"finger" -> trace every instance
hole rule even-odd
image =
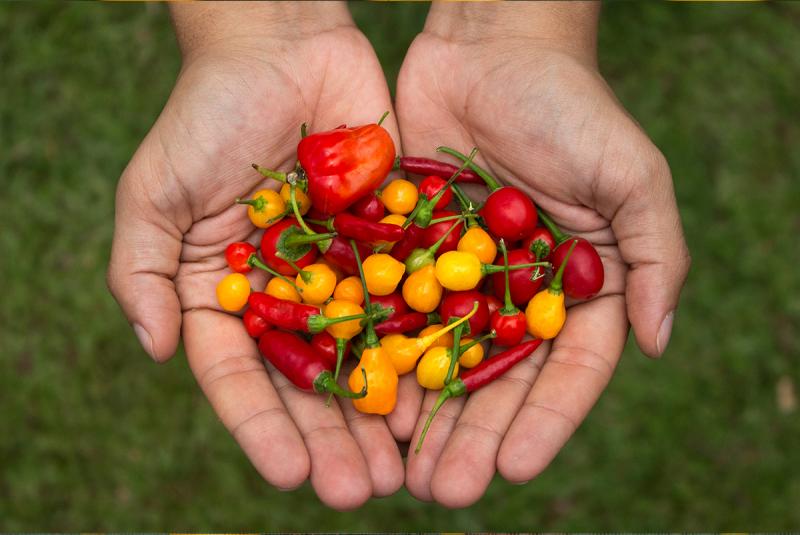
[[[282,489],[296,488],[307,479],[310,469],[310,460],[302,438],[271,382],[254,342],[246,333],[239,319],[224,313],[208,310],[195,310],[186,313],[183,330],[185,346],[188,362],[199,384],[223,423],[237,441],[260,474],[271,484]]]
[[[418,419],[423,398],[425,391],[417,382],[415,373],[411,372],[399,377],[398,390],[398,397],[395,409],[385,417],[385,419],[395,439],[400,442],[406,442],[410,440]]]
[[[302,436],[311,460],[311,483],[321,501],[329,507],[341,511],[355,509],[367,501],[373,492],[369,468],[359,447],[347,426],[339,406],[336,402],[327,407],[325,401],[327,395],[304,392],[297,389],[279,372],[272,366],[267,367],[273,383]]]
[[[435,402],[439,395],[440,391],[426,391],[422,407],[409,448],[406,470],[406,487],[410,493],[419,500],[428,501],[434,500],[430,483],[439,458],[461,412],[464,405],[464,398],[455,398],[447,401],[438,412],[429,429],[422,447],[418,453],[414,451],[425,423]]]
[[[371,479],[373,496],[380,497],[392,495],[402,486],[404,479],[404,468],[402,458],[395,439],[390,431],[384,418],[380,415],[366,414],[357,411],[351,401],[346,399],[340,399],[339,404],[350,432],[358,445],[366,461]],[[346,379],[354,366],[350,364],[341,375],[339,382],[346,387]]]
[[[502,441],[497,460],[498,470],[505,479],[514,483],[526,482],[540,473],[551,461],[586,416],[611,378],[625,343],[628,327],[625,314],[625,305],[623,296],[606,296],[572,307],[569,312],[565,326],[553,343],[551,351],[536,381]]]
[[[616,211],[612,221],[612,227],[618,239],[623,260],[629,265],[626,296],[629,317],[634,329],[639,347],[649,356],[657,357],[663,354],[670,337],[675,310],[690,266],[690,258],[684,238],[668,166],[659,152],[653,147],[652,162],[644,163],[642,175],[634,177],[634,185]]]
[[[140,173],[142,166],[134,159],[119,182],[116,199],[115,228],[107,280],[110,291],[120,305],[145,351],[157,362],[163,362],[172,356],[176,350],[180,335],[181,313],[180,306],[172,279],[177,273],[181,248],[182,231],[168,211],[162,210],[153,204],[151,193],[145,189],[146,180]]]
[[[530,357],[522,361],[492,383],[470,395],[437,463],[431,482],[431,492],[436,501],[447,507],[454,508],[466,507],[474,503],[484,494],[496,471],[497,454],[504,436],[531,389],[550,350],[550,343],[543,343]],[[492,354],[497,354],[506,348],[493,348]]]

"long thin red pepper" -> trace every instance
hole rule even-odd
[[[477,366],[465,372],[445,386],[434,405],[426,422],[415,449],[415,453],[419,453],[428,430],[437,412],[448,399],[461,396],[479,389],[489,384],[504,374],[516,364],[528,357],[538,348],[542,341],[541,339],[534,339],[522,343],[482,362]]]
[[[375,331],[380,337],[389,334],[397,334],[404,333],[423,328],[429,324],[439,322],[439,315],[434,313],[427,314],[419,312],[413,312],[391,318],[375,325]]]
[[[277,298],[262,292],[252,292],[248,299],[249,306],[256,314],[263,318],[270,324],[278,328],[314,334],[322,331],[329,325],[355,319],[364,319],[365,315],[344,316],[337,318],[329,318],[321,314],[318,307]]]
[[[424,176],[436,176],[446,180],[456,172],[458,168],[450,164],[432,159],[420,157],[402,156],[396,158],[394,168],[403,170],[407,172]],[[464,170],[457,179],[457,182],[482,184],[484,180],[472,170]]]
[[[372,242],[381,240],[391,242],[396,242],[403,238],[404,230],[398,225],[383,223],[377,223],[366,220],[345,212],[342,212],[335,215],[332,220],[332,228],[341,236],[347,238],[351,238],[361,242]]]
[[[275,330],[267,333],[259,339],[258,347],[261,354],[285,376],[296,387],[305,391],[321,393],[330,393],[349,398],[364,398],[367,394],[366,374],[364,374],[365,387],[359,392],[351,392],[339,386],[336,382],[330,365],[323,356],[319,354],[304,340],[296,334],[287,331]]]

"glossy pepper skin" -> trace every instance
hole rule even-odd
[[[314,206],[324,214],[331,215],[341,212],[372,191],[378,188],[393,167],[396,153],[392,138],[384,128],[375,123],[357,127],[341,128],[309,135],[301,140],[297,149],[298,159],[308,180],[308,194]]]
[[[335,236],[331,241],[328,250],[324,253],[323,258],[341,269],[346,274],[352,276],[358,274],[358,267],[355,256],[351,247],[349,241],[339,236]],[[361,258],[367,257],[371,251],[366,245],[359,243],[357,244]]]
[[[429,315],[418,312],[412,312],[388,319],[376,325],[375,326],[375,331],[378,336],[384,336],[390,334],[400,334],[420,329],[428,325]]]
[[[402,228],[398,225],[369,221],[345,212],[334,215],[332,226],[335,231],[341,236],[345,238],[351,238],[361,242],[373,242],[381,240],[389,242],[398,242],[403,236],[404,232]]]
[[[260,246],[262,256],[266,265],[281,274],[287,276],[296,274],[295,269],[285,261],[277,256],[278,246],[283,234],[291,227],[302,230],[296,220],[292,219],[285,219],[268,228],[263,234]],[[313,263],[316,259],[318,252],[317,247],[310,247],[307,253],[293,262],[300,268],[302,268]]]

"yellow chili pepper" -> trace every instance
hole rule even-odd
[[[528,303],[525,313],[528,332],[533,336],[544,340],[553,338],[558,335],[566,320],[566,312],[562,287],[562,280],[564,269],[577,242],[575,239],[572,244],[560,267],[548,288],[537,293]]]
[[[341,318],[349,316],[364,315],[364,311],[362,307],[349,301],[333,299],[324,308],[324,315],[329,318]],[[326,331],[335,338],[349,340],[361,332],[362,330],[361,322],[363,317],[347,321],[331,324],[326,327]]]
[[[430,347],[435,347],[439,346],[444,347],[453,347],[454,337],[452,332],[447,332],[447,333],[439,337],[439,339],[434,342]],[[418,335],[419,338],[424,337],[443,328],[443,324],[431,324],[423,329]]]
[[[336,285],[336,277],[334,273],[327,265],[321,264],[312,264],[305,267],[298,273],[295,283],[300,291],[303,302],[310,304],[319,305],[325,302],[332,294]]]
[[[251,199],[236,199],[236,204],[244,204],[248,205],[247,213],[250,220],[256,227],[263,228],[267,228],[273,224],[281,220],[286,213],[286,203],[279,193],[273,190],[268,189],[264,189],[255,192]]]
[[[359,278],[355,276],[350,276],[340,281],[336,287],[333,294],[333,298],[337,300],[345,300],[360,305],[364,302],[364,297],[361,282]]]
[[[272,277],[268,282],[265,289],[265,293],[274,297],[298,303],[302,301],[300,294],[294,284],[287,279],[276,277]]]
[[[485,353],[482,343],[487,340],[495,338],[497,335],[495,331],[491,331],[490,333],[480,338],[473,340],[468,338],[462,339],[460,343],[461,351],[458,362],[463,368],[471,368],[476,366],[483,360]]]
[[[329,267],[336,277],[337,284],[344,280],[345,276],[340,267],[330,262],[324,257],[320,257],[314,262],[318,264],[323,264]]]
[[[402,375],[411,371],[419,358],[429,348],[442,336],[447,334],[451,331],[471,318],[477,311],[477,303],[471,312],[462,318],[450,324],[446,327],[440,327],[440,329],[427,335],[414,338],[409,338],[401,334],[394,334],[386,336],[380,341],[395,368],[398,374]]]
[[[470,252],[476,255],[482,264],[492,264],[496,258],[497,252],[497,246],[495,242],[488,233],[479,226],[471,226],[460,239],[457,246],[457,250],[463,252]]]
[[[398,375],[388,355],[382,346],[364,348],[358,365],[349,376],[348,383],[349,387],[355,391],[361,391],[365,384],[361,368],[366,372],[368,391],[365,397],[353,400],[353,405],[358,411],[363,413],[385,415],[391,412],[395,407],[397,400]]]
[[[405,265],[387,254],[380,253],[371,255],[363,261],[363,269],[365,276],[365,281],[369,293],[378,296],[385,296],[390,294],[395,291],[405,271]]]
[[[295,187],[295,198],[299,211],[301,215],[306,215],[311,207],[311,201],[307,194],[298,187]],[[286,183],[281,186],[279,194],[287,206],[291,206],[291,184]]]
[[[450,360],[450,352],[447,348],[439,347],[435,347],[429,349],[422,357],[417,367],[416,372],[418,383],[425,388],[435,390],[439,390],[444,388],[444,382],[451,364]],[[454,367],[453,377],[457,377],[459,366],[457,362]]]
[[[380,197],[386,208],[393,214],[406,215],[413,211],[417,203],[419,194],[416,185],[405,179],[395,179],[385,186],[380,194]]]
[[[250,292],[250,286],[249,281],[246,276],[240,273],[231,273],[223,278],[218,284],[216,288],[216,293],[219,304],[225,311],[234,312],[241,310],[247,303]]]
[[[435,275],[435,269],[433,265],[427,265],[409,275],[403,284],[402,291],[403,298],[409,306],[409,307],[418,312],[427,313],[433,312],[438,307],[442,297],[443,289]]]
[[[478,284],[483,276],[481,260],[473,253],[458,251],[448,251],[443,254],[437,259],[435,267],[435,273],[437,278],[442,286],[454,291],[462,291],[474,289]]]

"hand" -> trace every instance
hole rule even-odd
[[[480,162],[505,183],[522,188],[568,232],[583,235],[598,247],[606,273],[603,291],[591,301],[571,304],[563,331],[552,344],[543,344],[533,357],[514,368],[507,376],[463,400],[450,400],[438,414],[421,452],[407,461],[406,487],[419,499],[436,500],[449,507],[465,507],[481,497],[497,469],[509,482],[522,483],[532,479],[548,465],[590,410],[611,377],[624,346],[631,321],[641,350],[650,356],[659,356],[666,348],[678,299],[690,263],[683,237],[667,162],[635,122],[627,115],[597,71],[594,48],[595,5],[533,3],[527,6],[434,4],[424,32],[412,43],[398,80],[397,107],[405,154],[436,157],[435,146],[448,145],[468,153],[473,146],[480,148]],[[437,395],[427,392],[414,434],[415,441]],[[561,23],[545,27],[548,16],[568,13]],[[584,36],[579,42],[571,38],[573,32]],[[539,10],[526,17],[524,10]]]
[[[264,478],[277,487],[290,490],[309,478],[321,501],[336,509],[356,508],[370,497],[392,494],[403,484],[403,464],[398,448],[382,417],[358,415],[348,402],[326,408],[323,397],[293,389],[283,376],[265,364],[239,319],[219,310],[214,287],[228,271],[223,254],[227,243],[244,240],[258,243],[261,232],[254,232],[243,208],[232,201],[264,187],[276,187],[250,168],[251,161],[286,171],[294,166],[300,123],[307,122],[312,132],[341,125],[374,122],[392,105],[380,65],[366,38],[355,28],[344,4],[288,5],[280,3],[229,8],[212,4],[173,6],[173,14],[185,60],[169,102],[121,176],[117,194],[116,224],[108,282],[148,354],[161,363],[175,353],[181,330],[190,367],[216,412]],[[261,273],[250,273],[251,286],[262,289],[266,281]],[[397,141],[399,137],[392,115],[384,124]]]

